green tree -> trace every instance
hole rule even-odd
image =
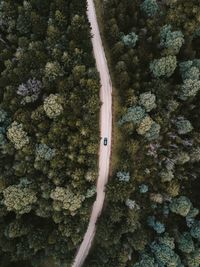
[[[177,66],[177,61],[175,56],[165,56],[167,57],[163,57],[160,59],[156,59],[150,63],[150,69],[152,73],[155,78],[166,77],[171,77],[174,72]]]

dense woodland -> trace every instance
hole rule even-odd
[[[11,261],[11,266],[23,266],[27,266],[23,261],[30,261],[33,267],[39,265],[51,256],[59,265],[63,262],[69,267],[86,230],[95,196],[95,189],[97,173],[99,134],[99,78],[92,53],[90,28],[86,15],[86,1],[71,0],[0,0],[0,159],[0,266],[4,267]]]
[[[151,0],[109,0],[105,1],[96,0],[100,21],[104,18],[101,26],[108,49],[107,54],[111,59],[111,71],[116,92],[118,102],[115,116],[118,129],[115,131],[114,142],[115,147],[113,157],[118,160],[114,165],[113,174],[107,186],[107,199],[103,214],[98,225],[95,241],[85,267],[200,267],[200,219],[199,215],[200,203],[200,99],[200,4],[199,0],[165,0],[161,1]]]

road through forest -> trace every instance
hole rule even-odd
[[[112,124],[112,85],[110,77],[106,58],[101,38],[98,24],[93,0],[87,0],[88,9],[87,12],[88,19],[91,25],[93,51],[96,62],[96,65],[100,75],[101,88],[100,89],[100,98],[102,103],[100,111],[100,131],[101,137],[99,155],[99,169],[96,192],[97,191],[96,199],[93,205],[92,211],[88,227],[77,253],[72,267],[80,267],[84,262],[88,254],[95,234],[96,228],[96,224],[97,220],[100,215],[102,210],[105,197],[105,186],[108,180],[110,160],[111,150]],[[107,146],[104,146],[103,141],[104,137],[108,137],[108,142]]]

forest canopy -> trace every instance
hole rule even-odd
[[[154,0],[113,0],[105,1],[95,0],[96,8],[108,59],[114,87],[114,149],[112,156],[112,176],[107,184],[106,205],[98,226],[94,245],[87,261],[84,266],[98,267],[102,266],[133,267],[181,267],[185,266],[200,267],[200,219],[199,215],[200,203],[199,193],[200,187],[200,125],[199,121],[200,109],[200,18],[200,6],[198,0],[168,0],[164,1]]]
[[[64,261],[69,267],[83,237],[89,220],[91,209],[95,196],[95,188],[97,173],[99,134],[99,76],[96,69],[92,51],[90,28],[86,14],[86,1],[44,0],[1,0],[0,6],[0,151],[0,254],[1,267],[10,260],[14,266],[19,262],[30,261],[33,266],[38,266],[50,257],[59,265]]]

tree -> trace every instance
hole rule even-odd
[[[147,112],[149,112],[153,109],[156,108],[156,102],[155,104],[156,98],[156,96],[149,91],[141,94],[140,95],[139,100],[139,104],[145,108]]]
[[[194,251],[195,250],[194,243],[192,239],[191,234],[189,232],[185,232],[181,234],[179,234],[178,240],[177,238],[178,247],[183,253],[187,253],[188,254]]]
[[[176,122],[176,124],[177,130],[180,135],[183,135],[188,133],[192,131],[193,130],[193,126],[191,124],[189,120],[183,118],[179,118]]]
[[[36,146],[36,152],[35,150],[36,157],[36,161],[39,160],[43,159],[49,161],[55,156],[55,149],[50,148],[50,147],[45,144],[40,144]]]
[[[196,96],[196,95],[200,89],[200,81],[198,80],[186,79],[181,87],[181,89],[179,93],[179,98],[182,100],[186,100],[195,96]]]
[[[131,48],[134,48],[136,45],[137,40],[138,42],[138,35],[133,32],[130,33],[126,35],[123,35],[122,37],[122,41],[124,44],[125,45]]]
[[[130,178],[130,173],[128,172],[123,172],[119,171],[119,173],[118,171],[116,175],[118,179],[118,180],[124,182],[129,182]]]
[[[155,256],[156,261],[158,264],[158,266],[168,266],[166,267],[176,266],[176,267],[180,266],[181,263],[180,258],[174,251],[173,248],[168,245],[168,242],[167,244],[158,242],[158,243],[154,241],[150,246],[151,248],[151,250]]]
[[[46,99],[45,97],[44,104],[44,109],[46,113],[47,116],[52,119],[55,118],[60,115],[63,111],[62,101],[61,97],[57,94],[50,94]]]
[[[29,213],[32,208],[32,205],[37,201],[36,192],[30,189],[25,187],[21,187],[20,185],[12,185],[8,187],[3,191],[4,200],[4,204],[6,207],[8,211],[14,211],[15,213],[20,215],[25,213]]]
[[[155,262],[154,256],[153,258],[152,256],[145,253],[143,254],[141,254],[140,257],[140,261],[134,264],[133,267],[158,267],[158,263],[157,265]]]
[[[200,146],[198,147],[196,147],[192,148],[191,152],[190,153],[190,160],[193,162],[199,162],[200,160]]]
[[[153,122],[150,129],[145,133],[145,138],[150,141],[157,139],[158,139],[160,131],[160,127],[161,128],[159,124],[155,122]]]
[[[191,228],[190,232],[192,237],[197,239],[200,240],[200,221],[195,221]]]
[[[159,9],[158,5],[156,0],[144,0],[140,7],[141,7],[141,10],[144,11],[145,14],[150,17],[155,16]]]
[[[153,123],[154,123],[150,116],[147,115],[141,122],[139,125],[139,127],[137,129],[137,133],[141,135],[145,135],[151,128]]]
[[[162,59],[158,59],[152,60],[154,61],[150,63],[150,69],[152,73],[155,78],[166,77],[171,77],[174,72],[177,66],[177,61],[175,56],[168,56],[164,57],[160,58]]]
[[[12,142],[17,150],[22,149],[25,145],[29,144],[30,141],[28,135],[27,137],[27,133],[23,130],[23,125],[15,121],[10,125],[10,126],[7,131],[7,135],[8,139]]]
[[[191,267],[199,267],[200,263],[200,250],[198,247],[194,252],[188,255],[187,256],[187,261],[186,261],[188,266]]]
[[[41,91],[42,85],[42,83],[34,78],[33,79],[29,79],[25,84],[23,83],[19,85],[17,92],[17,94],[23,97],[21,103],[24,104],[36,101],[38,98]]]
[[[149,226],[153,228],[158,234],[160,234],[164,232],[165,232],[165,228],[164,224],[160,223],[162,222],[156,221],[156,220],[155,216],[149,216],[147,221]]]
[[[58,77],[63,76],[63,71],[59,63],[55,61],[53,62],[47,62],[46,66],[45,67],[45,76],[49,81],[53,81],[57,79]]]
[[[175,198],[173,199],[169,206],[171,211],[174,213],[178,214],[184,217],[186,217],[190,210],[192,206],[192,204],[190,200],[188,200],[190,199],[184,196],[179,196],[181,197]]]
[[[74,194],[70,188],[69,187],[65,188],[61,187],[56,187],[55,189],[51,191],[50,197],[54,200],[53,202],[53,206],[54,210],[58,211],[65,210],[69,210],[72,216],[76,214],[78,209],[81,207],[82,203],[82,202],[85,198],[85,197],[79,194]]]
[[[119,122],[119,125],[123,124],[123,123],[132,121],[134,124],[138,125],[142,120],[145,116],[145,111],[142,107],[138,106],[134,106],[130,108],[129,108],[127,112],[122,118]]]
[[[172,26],[170,25],[166,25],[162,27],[160,32],[161,46],[162,46],[168,49],[168,54],[170,54],[175,55],[179,53],[180,49],[184,43],[184,36],[181,31],[172,31]]]

